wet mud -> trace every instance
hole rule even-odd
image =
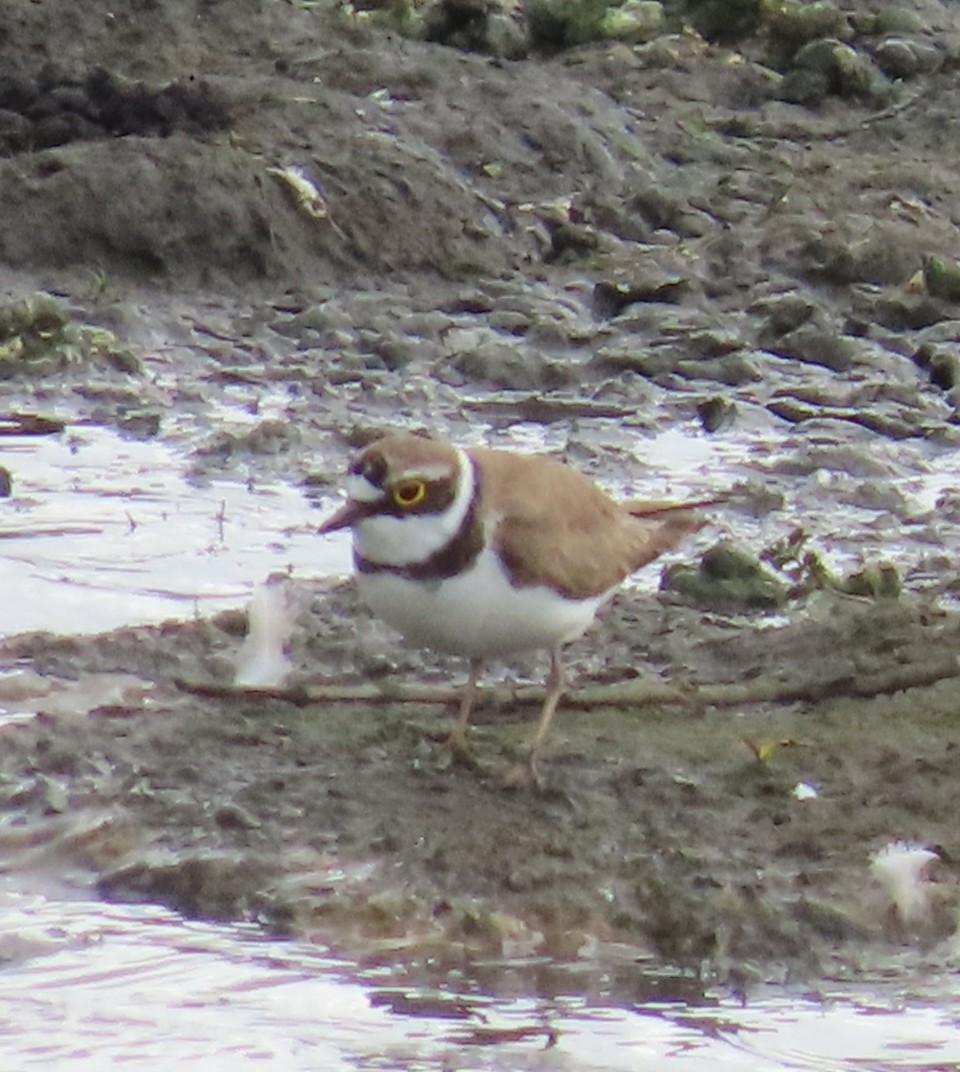
[[[956,263],[958,15],[945,3],[904,4],[896,26],[866,2],[804,31],[820,53],[785,48],[800,16],[790,7],[728,39],[709,24],[710,4],[688,4],[647,43],[597,40],[554,52],[534,36],[508,52],[405,37],[338,7],[166,0],[134,15],[52,0],[4,15],[0,93],[0,283],[10,308],[0,361],[5,426],[101,424],[176,447],[192,480],[285,481],[327,505],[352,448],[381,427],[429,427],[454,438],[546,447],[621,491],[728,496],[711,532],[658,582],[625,591],[570,655],[578,687],[565,702],[544,756],[543,788],[505,789],[500,774],[524,748],[534,710],[510,682],[539,683],[533,662],[500,669],[474,732],[472,764],[455,763],[440,743],[451,704],[404,698],[397,684],[444,686],[464,674],[459,662],[405,651],[359,607],[349,582],[298,577],[290,689],[260,694],[230,689],[246,625],[242,612],[89,636],[60,636],[53,606],[48,630],[1,640],[0,850],[6,875],[31,872],[115,899],[157,901],[196,917],[251,920],[364,957],[456,964],[481,958],[588,957],[614,946],[635,959],[733,980],[889,971],[906,962],[951,963],[958,908],[956,661],[956,374],[960,325]],[[904,913],[871,871],[871,857],[895,840],[936,848],[918,912]],[[637,451],[678,427],[722,459],[685,476],[668,452],[637,465]],[[707,545],[733,537],[758,567],[719,577],[731,559]],[[58,335],[38,357],[44,326],[21,315],[35,290]],[[328,686],[377,692],[323,699]],[[634,698],[592,692],[627,683]],[[6,466],[16,503],[16,459]]]
[[[6,641],[4,651],[56,692],[27,702],[50,714],[5,729],[2,776],[6,852],[113,899],[156,901],[201,918],[259,920],[272,932],[307,935],[353,955],[453,964],[479,957],[588,956],[612,942],[631,948],[639,963],[665,963],[724,977],[774,978],[884,970],[900,955],[949,956],[957,909],[951,806],[957,784],[956,681],[866,698],[840,697],[847,677],[888,674],[893,661],[915,667],[958,642],[957,619],[895,604],[878,610],[832,596],[827,619],[765,631],[709,625],[699,612],[639,596],[621,596],[598,632],[574,646],[573,661],[603,653],[602,674],[616,683],[640,673],[684,685],[683,700],[580,708],[573,693],[545,753],[543,787],[505,788],[503,774],[524,751],[535,711],[496,693],[478,710],[471,764],[455,763],[441,742],[453,705],[395,702],[395,682],[438,677],[431,661],[388,645],[378,667],[358,637],[369,625],[349,585],[317,590],[295,633],[296,675],[305,684],[380,684],[381,699],[333,703],[229,690],[243,616],[229,613],[206,623],[126,630],[90,639],[32,635]],[[940,855],[923,914],[905,924],[870,871],[870,858],[894,838],[936,846]],[[823,696],[814,703],[755,701],[769,675],[786,690],[790,673]],[[740,684],[743,701],[710,706],[697,693],[720,681]],[[188,686],[217,682],[227,688],[222,696],[199,696]]]

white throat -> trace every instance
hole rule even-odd
[[[424,561],[444,547],[459,530],[469,510],[476,488],[474,469],[468,456],[462,449],[457,448],[456,494],[451,504],[443,512],[399,517],[379,515],[365,518],[356,525],[353,531],[354,550],[364,559],[386,566],[403,566]]]

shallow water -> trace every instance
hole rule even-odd
[[[610,976],[601,962],[571,968],[567,986],[521,997],[492,995],[479,980],[462,975],[435,986],[417,985],[398,968],[357,969],[310,945],[266,938],[252,925],[221,926],[185,921],[163,908],[63,901],[9,890],[0,894],[0,1065],[5,1068],[101,1069],[110,1064],[139,1069],[166,1069],[201,1060],[203,1068],[311,1070],[579,1070],[583,1072],[639,1072],[667,1067],[696,1071],[720,1068],[757,1072],[792,1069],[837,1070],[927,1070],[953,1068],[960,1062],[960,1000],[950,980],[932,979],[910,990],[840,988],[816,997],[763,990],[743,1002],[718,990],[692,1002],[670,998],[672,981],[680,993],[695,991],[695,984],[636,971],[635,996],[629,1001],[607,989]],[[503,980],[526,966],[504,964],[495,971]],[[559,966],[551,978],[564,979]]]
[[[4,437],[0,444],[0,462],[13,471],[15,496],[0,502],[0,544],[6,597],[0,604],[0,636],[42,628],[61,633],[92,633],[126,625],[200,616],[247,602],[253,586],[275,572],[304,577],[344,574],[349,570],[348,536],[342,532],[320,540],[314,534],[322,513],[301,490],[284,483],[245,484],[234,480],[189,481],[185,457],[163,441],[126,439],[106,428],[83,426],[59,437]],[[907,574],[942,542],[960,542],[960,511],[931,516],[937,498],[956,485],[960,452],[918,440],[902,443],[877,438],[861,453],[871,472],[854,475],[843,471],[852,454],[829,433],[818,456],[814,435],[794,439],[791,430],[747,429],[707,436],[692,424],[669,427],[649,437],[602,421],[581,436],[588,445],[618,450],[629,458],[627,478],[597,474],[615,495],[679,499],[722,494],[737,486],[768,487],[783,497],[783,506],[754,516],[732,502],[698,538],[700,549],[728,534],[759,550],[801,526],[825,561],[838,571],[849,571],[870,558],[888,558]],[[555,446],[541,427],[514,426],[495,443],[530,449]],[[654,588],[662,563],[655,563],[638,579]]]
[[[313,575],[346,570],[348,561],[345,543],[316,539],[317,512],[298,490],[282,484],[249,487],[235,481],[187,482],[182,459],[162,442],[127,440],[106,429],[90,426],[66,437],[5,437],[0,445],[0,460],[14,472],[15,495],[0,505],[5,598],[0,603],[0,635],[45,628],[60,633],[105,631],[119,626],[204,615],[245,602],[253,585],[275,571]]]

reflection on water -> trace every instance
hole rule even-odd
[[[188,483],[181,473],[183,461],[162,443],[125,440],[106,428],[86,427],[70,437],[4,437],[1,443],[3,464],[14,471],[14,497],[0,502],[0,555],[3,559],[4,598],[0,605],[0,635],[43,628],[63,633],[103,631],[124,625],[206,614],[245,602],[253,585],[274,571],[290,569],[309,576],[346,571],[348,562],[345,543],[316,539],[317,515],[297,489],[282,484],[251,488],[235,481],[216,481],[201,487]]]
[[[204,1069],[363,1070],[477,1070],[635,1072],[665,1068],[754,1072],[792,1069],[891,1072],[955,1068],[960,1062],[960,1039],[955,1026],[960,1004],[946,982],[929,985],[930,993],[871,995],[840,990],[821,1000],[786,994],[762,995],[743,1004],[723,994],[698,996],[691,980],[644,976],[640,967],[619,964],[618,979],[629,966],[637,978],[633,996],[605,991],[603,965],[541,965],[540,978],[560,984],[523,998],[503,995],[516,968],[490,965],[476,977],[465,971],[425,987],[397,969],[354,969],[309,945],[265,938],[254,926],[217,926],[185,921],[163,908],[58,902],[39,895],[3,892],[0,901],[0,1068],[99,1070],[111,1065],[165,1071],[195,1061]]]

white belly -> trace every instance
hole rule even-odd
[[[443,652],[481,658],[507,656],[518,652],[551,647],[581,635],[612,591],[579,602],[564,599],[544,586],[513,589],[494,554],[484,549],[469,572],[438,582],[415,582],[388,572],[359,574],[360,596],[375,614],[402,633],[409,643]]]

